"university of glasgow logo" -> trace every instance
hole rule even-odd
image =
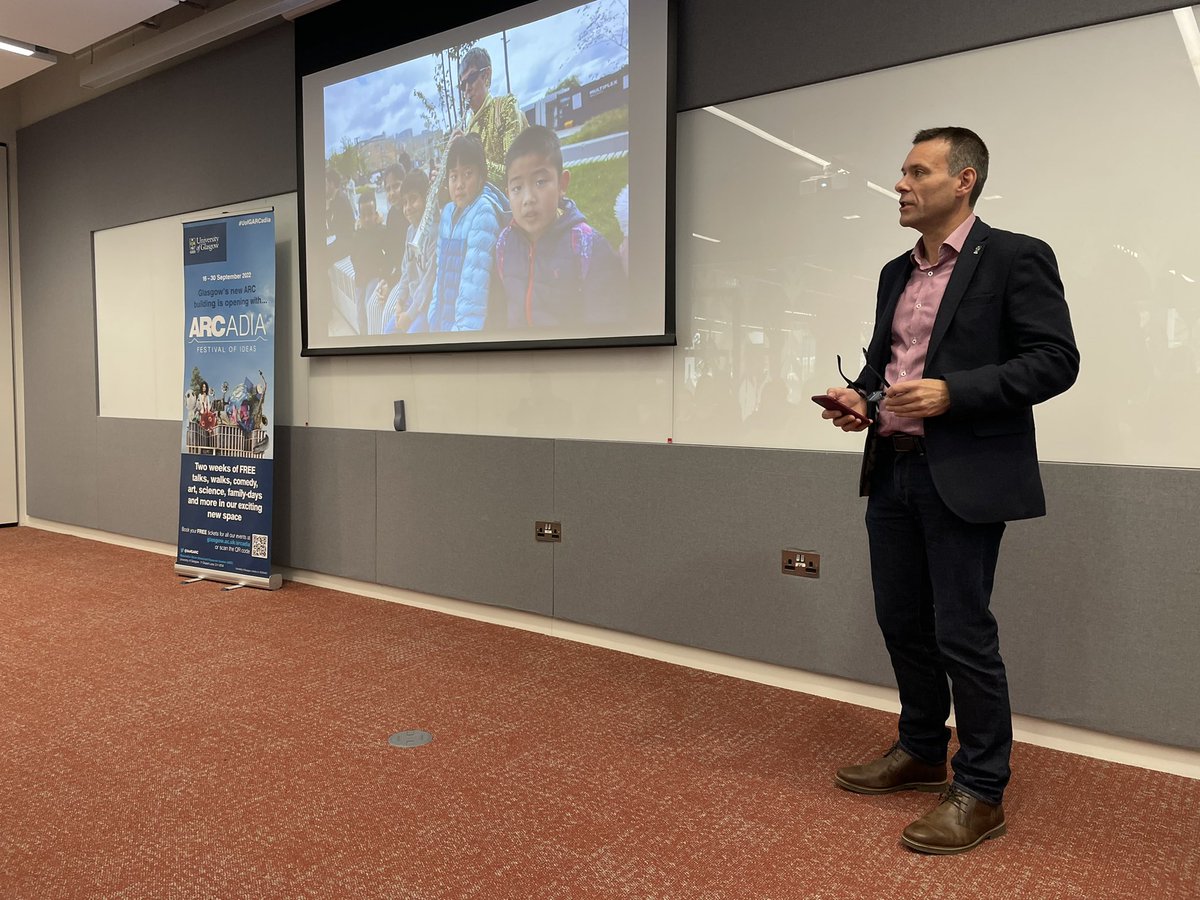
[[[188,265],[226,261],[227,246],[226,241],[226,222],[214,223],[184,227],[184,264]]]

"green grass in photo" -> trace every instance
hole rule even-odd
[[[571,166],[569,170],[572,174],[566,195],[574,201],[591,226],[603,235],[615,251],[623,240],[623,235],[617,223],[613,209],[616,196],[628,182],[628,156],[620,158]]]

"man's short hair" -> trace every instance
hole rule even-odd
[[[382,179],[385,185],[389,178],[402,182],[407,172],[407,168],[400,163],[395,163],[386,167],[383,172],[383,177]]]
[[[977,172],[977,179],[969,199],[969,205],[973,208],[980,196],[988,174],[989,153],[985,144],[977,134],[967,128],[956,126],[947,126],[920,130],[913,138],[913,144],[934,140],[944,140],[949,144],[948,155],[949,174],[956,175],[968,166]]]
[[[457,137],[451,142],[446,161],[446,171],[463,166],[474,166],[481,170],[486,176],[486,158],[481,138],[475,132],[468,132]]]
[[[550,128],[539,125],[531,125],[521,131],[513,141],[505,155],[506,172],[517,158],[528,155],[537,155],[550,161],[560,175],[563,169],[563,160],[560,141],[556,133]]]
[[[427,175],[421,169],[414,169],[406,174],[401,185],[401,196],[411,193],[415,193],[423,197],[427,195],[430,183]]]
[[[459,74],[460,79],[464,73],[473,66],[480,72],[491,67],[490,54],[481,46],[475,45],[466,52],[461,59],[459,65]]]

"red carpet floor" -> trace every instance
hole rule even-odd
[[[0,898],[688,898],[1200,898],[1200,782],[1018,744],[1007,808],[1010,833],[960,857],[928,857],[906,851],[897,836],[936,799],[920,793],[869,799],[835,789],[832,770],[888,748],[895,722],[885,713],[556,639],[292,582],[278,592],[222,591],[214,584],[180,585],[167,557],[25,528],[0,529]],[[431,731],[433,743],[410,750],[388,746],[388,735],[407,728]]]

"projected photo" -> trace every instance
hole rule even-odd
[[[484,21],[302,76],[305,247],[305,353],[472,348],[482,345],[669,343],[674,339],[665,287],[669,168],[667,163],[669,43],[666,0],[543,0]],[[639,234],[638,252],[631,252],[631,231]]]
[[[619,331],[628,321],[629,37],[628,0],[601,0],[329,86],[323,95],[326,163],[325,269],[331,301],[326,329],[329,336],[493,332],[611,326]]]

